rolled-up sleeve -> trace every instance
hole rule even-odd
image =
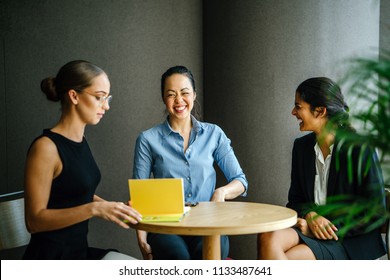
[[[219,138],[217,142],[217,145],[214,156],[215,160],[229,182],[235,180],[239,180],[243,185],[246,190],[240,196],[246,196],[248,188],[248,182],[244,173],[235,154],[231,145],[231,141],[222,130],[221,128],[217,127]]]

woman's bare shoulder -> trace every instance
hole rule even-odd
[[[34,142],[31,146],[28,153],[29,157],[49,157],[51,156],[58,157],[58,151],[56,146],[54,142],[49,138],[45,136],[42,136],[34,141]]]

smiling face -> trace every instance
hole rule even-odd
[[[174,74],[166,78],[163,96],[164,103],[169,114],[170,120],[181,120],[185,119],[190,118],[191,112],[193,108],[196,95],[192,86],[191,82],[187,76],[180,74]]]
[[[300,131],[312,131],[318,134],[320,133],[327,120],[326,115],[326,109],[324,113],[321,108],[316,108],[312,112],[310,104],[301,99],[299,92],[296,92],[295,97],[295,105],[291,113],[296,117],[299,122]]]

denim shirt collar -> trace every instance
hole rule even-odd
[[[196,119],[192,114],[191,116],[191,121],[193,126],[191,130],[192,131],[196,133],[198,133],[204,130],[204,128],[203,124]],[[171,134],[172,133],[177,133],[171,127],[169,123],[169,116],[167,116],[163,126],[163,132],[164,136],[167,136]]]

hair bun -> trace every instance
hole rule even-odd
[[[55,82],[55,77],[50,77],[43,79],[41,82],[41,91],[46,95],[47,99],[51,101],[58,102],[60,99],[56,91]]]

